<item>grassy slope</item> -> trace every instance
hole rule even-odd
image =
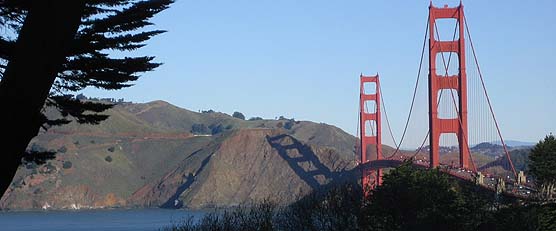
[[[73,123],[52,129],[32,141],[47,149],[57,150],[63,146],[68,150],[64,153],[59,153],[56,159],[49,162],[51,170],[44,170],[44,166],[33,169],[20,168],[10,192],[0,202],[0,208],[12,208],[16,209],[39,208],[47,202],[60,208],[67,207],[69,203],[79,203],[100,206],[112,206],[125,205],[127,198],[146,184],[161,178],[180,165],[185,165],[193,171],[203,159],[191,162],[191,154],[206,147],[210,142],[219,144],[217,139],[225,139],[230,132],[224,132],[223,136],[205,137],[196,137],[190,134],[191,126],[197,123],[208,125],[221,125],[232,129],[259,128],[270,128],[275,129],[286,122],[273,120],[248,121],[237,119],[222,113],[198,113],[179,108],[162,101],[143,104],[127,104],[119,105],[107,112],[111,117],[98,125],[81,125]],[[333,148],[346,158],[354,158],[353,149],[355,138],[335,127],[307,122],[298,122],[291,130],[279,129],[310,145]],[[62,166],[67,162],[72,162],[72,167],[67,169]],[[105,159],[109,156],[112,160],[110,162]],[[55,200],[65,202],[56,204]]]

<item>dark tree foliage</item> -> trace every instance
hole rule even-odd
[[[437,169],[431,170],[416,170],[407,163],[384,176],[384,184],[373,191],[366,209],[366,218],[362,220],[372,222],[363,226],[369,226],[376,230],[474,230],[478,228],[480,217],[486,217],[484,213],[489,207],[487,196],[483,196],[472,191],[476,186],[462,186],[448,176]]]
[[[539,226],[537,230],[556,230],[556,204],[546,204],[541,207],[538,222],[538,226]]]
[[[191,133],[196,134],[210,134],[211,132],[211,130],[204,124],[193,124],[191,129]]]
[[[237,118],[242,120],[246,120],[245,119],[244,113],[243,115],[241,112],[234,112],[232,116],[232,117]]]
[[[64,169],[68,169],[72,168],[72,162],[70,161],[67,161],[63,162],[63,167]]]
[[[536,183],[541,190],[541,196],[551,199],[556,189],[556,138],[552,134],[547,136],[541,141],[531,150],[530,159],[530,166],[529,164],[530,173],[534,176]]]
[[[291,119],[289,120],[284,124],[284,128],[289,130],[289,129],[293,128],[293,127],[295,124],[295,120]]]
[[[30,140],[37,135],[41,128],[46,129],[52,126],[66,124],[73,120],[80,123],[97,124],[108,117],[101,112],[111,108],[112,104],[76,99],[73,94],[88,87],[111,90],[115,90],[131,86],[141,73],[153,70],[161,64],[154,62],[153,56],[128,56],[118,53],[132,51],[145,46],[145,42],[164,31],[150,29],[152,17],[168,7],[174,0],[0,0],[0,26],[2,30],[0,37],[0,106],[2,110],[0,117],[0,123],[5,123],[4,128],[11,126],[18,128],[13,130],[3,129],[8,138],[0,140],[0,144],[3,148],[3,159],[0,163],[0,195],[6,190],[23,158],[29,161],[40,161],[53,156],[48,153],[24,152]],[[60,113],[56,118],[48,118],[45,114],[45,108],[56,108]]]
[[[314,230],[318,231],[371,230],[408,230],[466,230],[473,231],[477,230],[494,231],[498,230],[511,231],[556,230],[556,204],[531,204],[509,200],[496,200],[494,193],[472,183],[455,179],[437,170],[416,169],[407,163],[385,175],[383,186],[375,188],[370,197],[363,200],[361,185],[354,183],[347,183],[340,185],[325,186],[319,191],[315,191],[290,205],[282,207],[276,207],[266,201],[247,208],[242,206],[236,209],[212,212],[198,220],[191,218],[180,224],[162,230],[196,230]]]
[[[221,124],[212,124],[211,126],[210,124],[208,128],[211,130],[211,134],[214,135],[221,133],[225,130],[225,127]]]
[[[263,120],[263,118],[259,117],[252,117],[248,119],[250,120],[248,121],[256,121]]]
[[[60,147],[57,151],[59,153],[66,153],[67,151],[67,147],[65,146]]]
[[[529,149],[516,149],[518,150],[514,150],[510,151],[510,156],[515,167],[517,171],[528,171],[529,161],[529,157],[531,150]],[[504,157],[505,163],[509,163],[507,161],[507,157]]]
[[[276,205],[270,202],[264,202],[247,207],[248,206],[240,206],[235,208],[222,211],[209,212],[200,219],[198,220],[191,216],[187,218],[182,222],[160,229],[166,231],[207,231],[211,230],[234,231],[268,231],[277,230],[273,221],[275,217]]]
[[[82,123],[89,123],[96,124],[108,117],[97,114],[108,109],[111,105],[83,101],[81,97],[73,97],[72,93],[91,87],[110,90],[115,90],[131,86],[132,82],[139,78],[139,73],[151,71],[161,64],[156,63],[153,56],[142,56],[118,58],[113,55],[117,52],[133,51],[146,45],[145,42],[154,36],[166,32],[162,30],[142,30],[153,24],[148,20],[169,6],[174,0],[81,0],[84,4],[82,11],[79,27],[67,49],[62,67],[57,71],[55,81],[52,86],[46,105],[58,108],[66,119],[74,119]],[[17,34],[19,34],[27,16],[32,9],[33,1],[9,0],[0,1],[0,22],[2,22],[3,29],[8,30],[4,35],[0,35],[0,57],[1,63],[9,63],[16,49]],[[50,120],[44,116],[45,125],[50,125],[70,122],[67,120]],[[6,71],[6,65],[1,65],[1,74]]]

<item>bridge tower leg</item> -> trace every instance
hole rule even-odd
[[[377,159],[375,160],[383,159],[381,137],[381,110],[380,83],[378,74],[375,76],[360,76],[360,137],[361,165],[372,160]],[[364,190],[374,187],[382,183],[382,170],[368,170],[362,169],[362,185]],[[371,86],[372,89],[366,89],[365,83],[374,83],[374,86]],[[366,90],[373,92],[371,93],[366,93]],[[373,154],[372,149],[375,149]],[[375,158],[369,158],[374,156]]]
[[[432,168],[439,166],[440,136],[446,133],[455,133],[458,139],[459,147],[459,151],[460,167],[467,169],[470,167],[470,155],[468,147],[468,140],[467,136],[468,132],[467,109],[467,82],[465,56],[464,15],[463,6],[461,3],[458,7],[450,8],[446,7],[442,8],[433,7],[432,2],[429,8],[429,105],[430,147],[430,165]],[[459,97],[458,108],[458,118],[439,118],[438,110],[439,102],[439,92],[444,89],[457,91]],[[438,33],[436,23],[436,19],[456,19],[459,31],[459,39],[452,41],[437,41],[435,37]],[[457,54],[459,62],[459,73],[451,76],[447,76],[443,64],[439,63],[442,67],[437,73],[437,56],[444,52],[452,52]],[[450,93],[444,93],[444,97],[452,97]]]

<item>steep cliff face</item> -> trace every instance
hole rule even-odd
[[[335,127],[329,125],[289,120],[266,120],[246,121],[237,119],[222,113],[198,113],[179,108],[161,101],[144,104],[122,104],[109,111],[111,118],[97,126],[72,124],[53,129],[35,139],[30,147],[58,151],[57,158],[41,166],[28,164],[20,168],[9,190],[0,200],[0,209],[64,209],[126,207],[156,207],[160,206],[172,208],[185,207],[198,208],[214,206],[226,206],[265,199],[287,203],[326,184],[344,179],[355,165],[355,138]],[[211,129],[209,133],[197,134],[192,131],[197,124]]]
[[[135,193],[131,200],[135,204],[145,206],[160,204],[167,207],[182,207],[197,208],[228,205],[234,205],[267,199],[281,203],[289,203],[304,195],[329,183],[341,180],[346,171],[353,168],[355,164],[352,158],[346,158],[339,155],[335,149],[326,147],[320,148],[305,144],[280,130],[272,129],[247,129],[235,131],[221,142],[216,142],[206,150],[202,150],[190,156],[178,167],[162,178],[144,187]]]

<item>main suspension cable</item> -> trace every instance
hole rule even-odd
[[[394,156],[398,153],[406,135],[409,124],[413,110],[415,102],[417,92],[419,84],[424,56],[425,49],[428,33],[429,28],[429,24],[430,14],[427,20],[427,22],[423,43],[420,61],[418,71],[417,78],[413,94],[412,102],[410,108],[408,115],[402,135],[394,153],[384,159],[389,159]]]
[[[387,123],[388,129],[390,133],[393,142],[396,147],[398,146],[398,143],[397,143],[393,133],[391,127],[389,120],[388,115],[385,104],[384,98],[382,92],[381,86],[379,86],[379,92],[381,100],[382,107],[384,111],[385,115],[385,118]]]
[[[487,101],[493,119],[499,136],[506,156],[508,160],[510,165],[516,181],[518,180],[518,176],[516,171],[512,160],[505,143],[494,112],[492,106],[490,99],[488,95],[480,67],[476,55],[475,50],[469,29],[466,18],[464,15],[464,22],[468,36],[469,36],[470,43],[472,50],[475,63],[477,67],[478,72],[481,82]]]

